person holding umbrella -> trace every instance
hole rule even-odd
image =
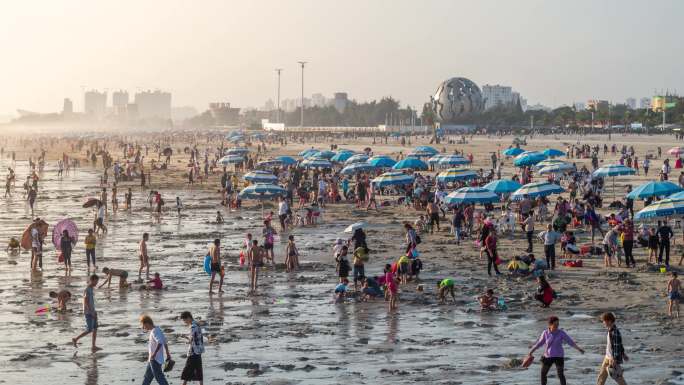
[[[60,241],[60,250],[62,254],[66,272],[70,272],[72,268],[71,265],[71,256],[76,240],[70,236],[68,230],[64,228]]]

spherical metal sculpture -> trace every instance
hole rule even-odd
[[[441,83],[432,99],[432,107],[437,120],[441,122],[450,122],[462,117],[481,112],[484,107],[484,102],[482,94],[478,86],[470,80],[465,78],[458,77],[449,79]]]

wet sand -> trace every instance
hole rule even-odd
[[[384,302],[333,304],[331,292],[336,281],[330,246],[348,224],[360,220],[369,221],[368,242],[372,252],[366,273],[379,276],[383,265],[397,258],[403,247],[401,221],[417,219],[414,209],[391,207],[368,212],[346,204],[328,206],[319,226],[293,229],[304,265],[300,272],[287,274],[281,266],[263,271],[261,295],[247,297],[247,273],[238,266],[238,246],[247,231],[260,234],[261,208],[248,201],[240,212],[224,212],[226,225],[211,224],[219,207],[215,175],[206,186],[188,187],[183,177],[186,155],[173,156],[173,170],[153,173],[153,186],[161,191],[168,206],[159,224],[151,217],[146,194],[133,182],[133,212],[108,213],[109,233],[97,240],[98,267],[126,268],[132,281],[137,273],[137,242],[143,232],[150,232],[151,272],[159,271],[168,289],[153,293],[135,290],[101,289],[95,294],[100,321],[98,344],[105,350],[91,355],[87,336],[77,351],[68,342],[84,328],[79,299],[86,282],[83,231],[92,223],[94,211],[80,207],[86,197],[98,194],[100,170],[83,163],[81,168],[58,180],[54,161],[49,161],[40,183],[36,214],[51,224],[66,216],[75,220],[83,233],[72,257],[75,272],[67,278],[52,245],[45,245],[44,272],[31,274],[28,268],[30,253],[0,257],[0,332],[4,336],[0,351],[1,383],[121,384],[142,381],[147,339],[136,321],[142,313],[150,314],[166,333],[176,366],[169,379],[178,384],[187,346],[180,336],[186,331],[177,315],[189,309],[204,325],[207,351],[203,356],[206,383],[237,384],[437,383],[442,384],[538,384],[538,363],[526,371],[515,366],[541,332],[549,315],[561,316],[561,326],[588,352],[584,356],[569,348],[566,373],[569,383],[593,384],[605,349],[605,332],[596,317],[603,311],[616,311],[630,362],[624,366],[629,384],[683,384],[681,358],[684,354],[682,322],[667,319],[664,292],[666,276],[645,265],[644,249],[636,250],[637,270],[616,268],[605,271],[600,260],[589,260],[582,269],[560,268],[549,276],[560,297],[549,309],[540,309],[531,297],[537,285],[529,278],[487,278],[486,265],[470,241],[456,247],[447,228],[432,236],[422,235],[421,253],[425,268],[421,276],[427,292],[418,293],[414,282],[402,287],[398,313],[389,315]],[[21,185],[29,164],[18,160],[15,197],[0,201],[5,214],[0,217],[0,240],[19,235],[30,220],[30,212],[21,197]],[[208,243],[219,236],[229,265],[224,295],[207,296],[208,277],[201,267]],[[512,138],[475,137],[468,145],[446,145],[448,153],[457,148],[476,154],[475,169],[489,163],[487,151],[506,148]],[[35,310],[47,303],[47,292],[65,286],[74,294],[68,314],[35,315]],[[480,314],[474,298],[490,286],[506,298],[509,311]],[[640,158],[660,144],[664,152],[674,144],[673,137],[615,137],[612,141],[634,143]],[[439,305],[434,295],[434,281],[447,276],[457,279],[457,304]],[[424,140],[402,148],[393,143],[372,145],[369,140],[340,143],[340,147],[358,150],[370,145],[376,153],[406,152]],[[500,251],[505,258],[520,254],[526,247],[521,233],[500,240]],[[536,137],[526,148],[539,149],[550,146],[564,150],[575,138]],[[290,145],[285,148],[274,147],[269,154],[293,154],[310,145]],[[172,203],[178,194],[186,207],[179,220]],[[645,182],[643,175],[617,180],[619,185]],[[277,261],[283,262],[284,236],[276,247]],[[582,142],[603,143],[608,138],[596,136]],[[119,185],[120,203],[127,184]],[[678,245],[682,240],[681,229],[675,229]],[[586,234],[579,234],[578,244],[587,242]],[[656,159],[651,165],[654,170],[662,163]],[[311,143],[322,149],[330,143]],[[541,253],[541,244],[535,244],[536,255]],[[510,160],[505,170],[510,175]]]

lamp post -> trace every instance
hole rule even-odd
[[[276,122],[280,124],[280,95],[281,77],[281,73],[282,69],[280,68],[276,68],[275,71],[276,71],[278,76],[277,95],[277,113]]]
[[[305,64],[308,62],[304,61],[300,61],[298,62],[301,66],[301,100],[300,121],[300,128],[303,127],[304,117],[304,70]]]

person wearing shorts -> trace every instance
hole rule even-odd
[[[222,288],[223,284],[223,276],[221,273],[221,267],[220,244],[220,239],[215,239],[209,250],[209,255],[211,258],[210,268],[210,272],[211,276],[209,286],[209,294],[213,294],[213,286],[217,273],[219,276],[219,293],[223,292]]]
[[[185,337],[189,343],[186,363],[181,375],[182,384],[186,385],[188,381],[199,381],[201,385],[203,382],[203,372],[201,355],[205,352],[203,341],[203,335],[200,327],[194,320],[190,312],[185,311],[181,313],[180,317],[184,324],[190,328],[189,335]]]
[[[364,263],[367,258],[367,253],[365,247],[357,247],[353,254],[353,261],[352,259],[353,267],[354,289],[357,290],[357,283],[363,281],[365,277],[365,267]]]
[[[95,352],[102,349],[96,346],[96,342],[98,323],[97,313],[95,308],[94,293],[94,289],[98,283],[99,277],[94,274],[90,276],[88,285],[84,292],[83,301],[83,309],[86,326],[86,329],[83,333],[71,339],[74,347],[78,347],[78,341],[83,337],[89,334],[92,334],[92,343],[91,350]]]
[[[451,278],[445,278],[437,282],[438,292],[438,296],[441,304],[446,301],[446,294],[449,292],[454,302],[456,301],[455,296],[454,287],[455,289],[455,281]]]

